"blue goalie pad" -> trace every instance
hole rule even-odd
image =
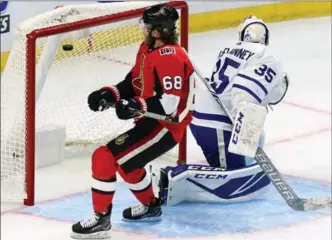
[[[167,167],[165,171],[168,177],[168,184],[162,194],[163,201],[168,205],[175,205],[184,201],[193,202],[216,202],[223,203],[248,201],[258,197],[267,192],[270,182],[268,178],[257,164],[256,164],[237,170],[225,171],[220,168],[200,165],[185,165],[174,167]]]

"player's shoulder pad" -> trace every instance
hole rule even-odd
[[[140,45],[140,47],[145,46],[149,46],[144,42],[146,41],[142,41]]]
[[[267,46],[258,43],[244,42],[240,42],[240,43],[239,47],[240,46],[245,49],[255,53],[259,55],[260,54],[265,51],[266,47]]]
[[[256,57],[258,58],[253,58],[253,61],[257,63],[263,63],[273,65],[277,65],[281,64],[281,60],[272,49],[266,46],[263,46],[265,47],[261,49],[264,50]]]
[[[140,45],[139,50],[138,48],[138,53],[145,52],[147,52],[149,48],[149,46],[143,41]]]

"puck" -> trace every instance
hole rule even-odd
[[[67,44],[66,45],[62,45],[64,46],[62,47],[64,51],[69,51],[73,50],[73,45]]]
[[[22,156],[20,154],[13,152],[12,155],[14,158],[20,158]]]

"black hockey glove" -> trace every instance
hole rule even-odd
[[[103,111],[107,109],[112,105],[116,103],[120,99],[120,95],[119,92],[116,87],[105,87],[91,93],[88,97],[88,102],[89,108],[93,111]]]
[[[123,99],[119,100],[116,104],[116,113],[119,119],[125,120],[137,117],[140,115],[135,112],[135,110],[145,111],[143,112],[147,111],[147,105],[144,99],[139,97],[136,97],[128,99]]]

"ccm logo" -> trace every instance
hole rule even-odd
[[[10,15],[4,15],[0,16],[0,33],[6,33],[10,31]]]
[[[195,173],[194,178],[205,179],[223,179],[227,178],[227,175],[223,175],[207,174],[196,174]]]
[[[242,124],[242,120],[244,116],[245,115],[241,112],[240,111],[238,119],[236,121],[235,125],[234,132],[233,136],[232,141],[234,144],[237,144],[238,140],[238,137],[241,131]]]

